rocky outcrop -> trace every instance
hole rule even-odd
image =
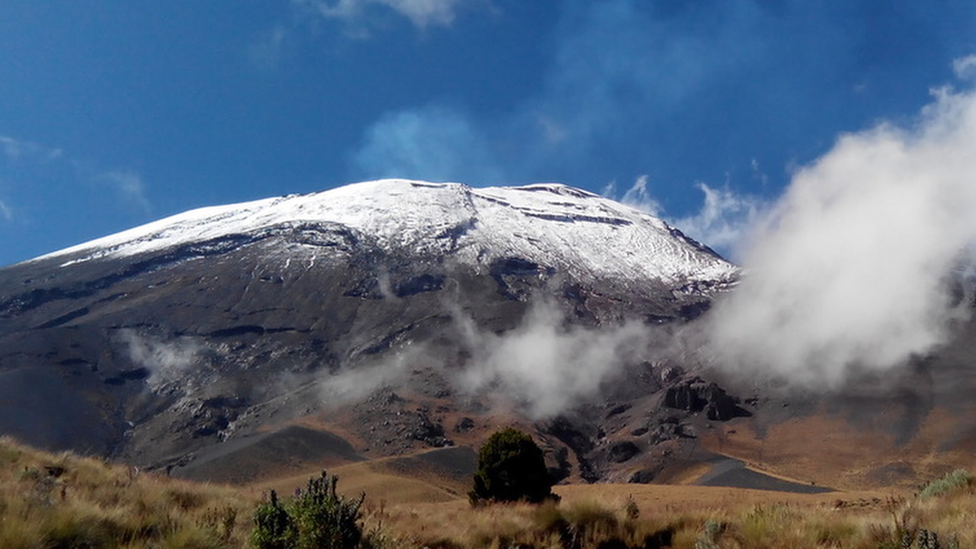
[[[574,455],[579,466],[580,477],[589,482],[598,480],[599,476],[595,471],[587,456],[595,449],[595,441],[604,434],[592,423],[578,421],[565,416],[558,416],[542,426],[542,432],[552,436],[564,444]]]
[[[640,451],[639,447],[634,443],[630,441],[623,441],[614,444],[610,449],[609,454],[609,459],[614,463],[621,463],[629,460],[641,452]]]
[[[726,421],[735,417],[749,416],[749,412],[738,406],[738,400],[728,394],[714,382],[707,382],[698,377],[694,377],[667,388],[664,401],[665,406],[693,413],[704,411],[708,420],[719,421]]]

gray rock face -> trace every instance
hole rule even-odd
[[[667,407],[694,413],[705,411],[707,419],[725,422],[735,417],[750,415],[747,411],[738,406],[736,399],[727,394],[723,389],[713,382],[708,382],[696,377],[667,388],[664,402]]]

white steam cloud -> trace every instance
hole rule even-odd
[[[382,387],[400,385],[405,379],[411,368],[423,362],[426,357],[426,350],[422,344],[399,349],[389,360],[345,370],[324,380],[321,385],[325,404],[347,403],[360,401]]]
[[[500,335],[477,330],[470,322],[462,330],[466,346],[475,353],[471,364],[460,376],[460,387],[475,394],[489,388],[518,402],[534,417],[549,417],[571,408],[576,403],[599,392],[602,383],[608,380],[626,364],[639,360],[648,343],[648,327],[638,322],[596,329],[577,326],[564,326],[564,317],[559,309],[542,301],[536,301],[519,328]]]
[[[711,328],[711,348],[725,364],[780,373],[795,381],[836,385],[854,368],[882,369],[896,365],[918,353],[925,353],[946,340],[951,322],[963,312],[951,300],[947,277],[967,259],[976,238],[976,93],[940,89],[910,129],[884,124],[870,130],[842,137],[827,154],[795,175],[788,190],[757,229],[744,256],[747,273],[739,287],[714,311]]]
[[[187,369],[199,363],[200,356],[207,349],[196,341],[186,338],[173,341],[165,341],[142,335],[132,330],[125,330],[120,333],[120,338],[125,347],[130,359],[136,364],[149,370],[148,384],[154,390],[173,382],[184,382],[189,378],[184,375]]]
[[[570,325],[557,305],[538,296],[518,327],[500,334],[483,329],[460,310],[452,311],[459,344],[468,358],[458,367],[447,367],[445,358],[423,345],[412,344],[398,350],[388,359],[377,363],[358,365],[321,381],[323,399],[328,404],[355,402],[384,387],[403,387],[414,369],[434,367],[458,394],[472,398],[486,397],[491,405],[506,408],[514,406],[535,418],[550,417],[571,409],[580,402],[599,394],[603,384],[622,372],[625,367],[648,359],[653,335],[643,323],[635,321],[619,325],[590,328]]]

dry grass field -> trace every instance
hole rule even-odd
[[[536,506],[521,504],[471,507],[456,476],[438,474],[437,464],[451,464],[460,454],[437,454],[348,464],[331,470],[339,476],[339,491],[350,495],[367,494],[362,519],[370,549],[418,548],[501,549],[524,547],[563,549],[669,547],[678,549],[835,547],[871,549],[903,547],[904,538],[914,547],[976,547],[976,494],[969,474],[945,481],[921,494],[914,490],[842,491],[818,494],[806,494],[688,485],[636,485],[608,484],[556,486],[561,502]],[[172,479],[69,454],[47,454],[0,438],[0,549],[104,548],[247,548],[254,510],[267,490],[274,487],[285,498],[308,477],[281,478],[246,487],[219,486]],[[938,535],[938,544],[932,545],[932,532]]]
[[[53,455],[28,448],[0,437],[0,549],[30,549],[120,547],[216,548],[245,546],[254,507],[260,499],[260,494],[252,490],[193,483],[144,474],[132,468],[113,465],[101,460],[80,457],[67,453]]]

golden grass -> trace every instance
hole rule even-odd
[[[707,450],[743,461],[750,467],[767,475],[846,490],[860,490],[882,486],[910,490],[919,478],[933,478],[958,468],[976,469],[976,437],[958,433],[968,433],[963,422],[976,411],[976,403],[967,403],[963,410],[936,408],[929,413],[912,439],[906,442],[899,442],[890,430],[891,415],[882,414],[862,419],[871,425],[855,425],[845,418],[830,414],[827,410],[775,424],[758,431],[749,418],[739,418],[702,433],[700,442]],[[890,474],[885,471],[892,466],[907,472]],[[947,448],[946,441],[956,441]]]
[[[846,548],[861,549],[900,547],[901,535],[925,529],[939,533],[944,548],[949,540],[958,540],[960,547],[976,547],[976,491],[969,487],[942,497],[921,500],[911,495],[887,495],[877,492],[842,492],[823,494],[794,494],[712,487],[632,485],[568,485],[554,488],[563,500],[557,505],[534,506],[523,504],[495,505],[473,508],[464,501],[389,504],[367,498],[365,517],[367,528],[382,529],[389,547],[497,549],[517,546],[541,549],[594,548],[614,539],[629,547],[643,547],[647,538],[667,532],[674,549],[695,549],[717,547],[724,549]],[[638,518],[628,516],[628,500],[637,506]],[[570,537],[575,531],[580,538]]]
[[[385,469],[380,462],[364,462],[327,469],[340,478],[338,491],[344,495],[354,497],[362,493],[367,493],[370,499],[383,500],[389,503],[436,503],[452,501],[464,496],[464,493],[453,492],[418,476],[411,478],[394,474]],[[291,494],[295,488],[303,487],[311,475],[307,474],[293,475],[255,484],[256,489],[264,490],[273,489],[284,495]]]
[[[362,521],[371,549],[503,549],[516,546],[540,549],[585,549],[654,546],[667,540],[674,549],[742,549],[823,548],[875,549],[900,546],[902,536],[925,530],[938,533],[944,547],[976,547],[976,488],[966,484],[941,495],[921,499],[912,493],[846,492],[806,495],[715,487],[639,485],[567,485],[554,488],[562,502],[536,506],[520,504],[471,507],[466,500],[416,478],[394,477],[386,469],[374,470],[365,463],[337,469],[340,492],[368,492]],[[134,469],[69,454],[49,455],[0,438],[0,549],[119,548],[246,548],[254,510],[261,496],[258,489],[205,485],[138,473]],[[291,489],[280,490],[285,498]]]
[[[0,437],[0,549],[42,549],[66,547],[106,547],[219,548],[244,546],[257,496],[251,492],[233,488],[190,483],[140,473],[132,468],[111,465],[103,461],[67,454],[53,455],[31,449]]]

